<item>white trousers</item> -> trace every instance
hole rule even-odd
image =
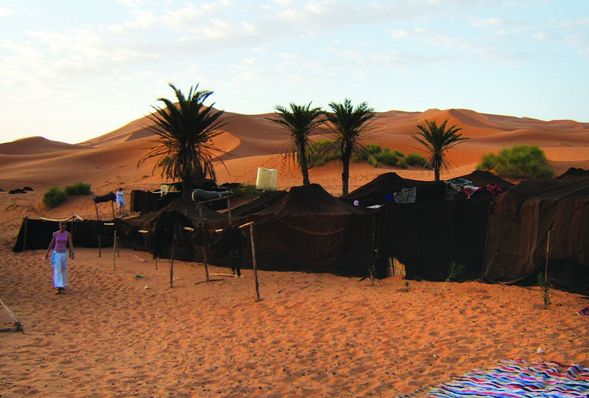
[[[68,252],[55,252],[55,250],[52,254],[53,274],[53,279],[54,287],[58,288],[68,286],[67,264],[68,260]]]

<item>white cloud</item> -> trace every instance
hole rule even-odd
[[[7,16],[15,13],[14,9],[13,8],[9,8],[1,6],[0,7],[0,17]]]

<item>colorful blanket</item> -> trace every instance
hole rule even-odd
[[[538,397],[563,398],[589,397],[589,368],[584,368],[578,365],[567,366],[556,363],[527,363],[522,361],[504,360],[496,367],[489,369],[477,369],[437,387],[432,388],[425,396],[430,397],[442,398],[459,397],[504,397],[515,398]]]

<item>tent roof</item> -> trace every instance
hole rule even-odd
[[[159,216],[163,213],[175,211],[181,213],[190,220],[194,225],[201,221],[199,210],[194,202],[191,198],[174,198],[170,204],[163,208],[137,217],[124,219],[130,224],[139,225],[150,224]],[[210,209],[205,206],[202,206],[203,217],[205,221],[213,221],[225,219],[226,215],[220,213]]]
[[[286,195],[280,200],[257,214],[264,215],[284,216],[319,215],[364,214],[368,212],[366,209],[351,205],[336,198],[326,191],[323,187],[318,184],[312,184],[304,186],[292,187]]]

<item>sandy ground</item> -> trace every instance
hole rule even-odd
[[[552,361],[589,366],[588,318],[575,313],[589,304],[587,297],[552,289],[552,305],[545,311],[539,288],[466,283],[408,282],[397,276],[374,281],[328,275],[281,272],[258,272],[261,301],[256,302],[253,270],[245,270],[242,278],[232,278],[227,269],[210,267],[211,281],[206,281],[204,264],[175,262],[171,288],[170,260],[160,260],[156,265],[147,253],[122,249],[117,257],[109,250],[76,248],[76,258],[69,263],[70,285],[64,294],[55,295],[50,264],[42,258],[45,250],[11,253],[23,217],[65,218],[74,213],[94,220],[95,207],[89,197],[76,198],[51,211],[41,205],[42,192],[52,184],[90,183],[97,194],[104,194],[122,184],[129,196],[131,189],[153,189],[166,180],[150,174],[154,163],[136,167],[147,143],[141,139],[127,139],[138,131],[129,126],[76,148],[35,138],[14,145],[0,144],[0,187],[6,190],[30,185],[36,190],[21,196],[0,192],[0,297],[24,326],[24,332],[0,333],[0,397],[79,397],[298,397],[373,396],[377,397],[426,396],[426,388],[479,367],[491,367],[504,358],[536,362]],[[580,134],[583,126],[532,120],[447,111],[441,115],[466,125],[474,143],[453,154],[453,169],[445,177],[469,174],[481,153],[495,150],[516,137],[527,143],[532,130],[558,172],[589,165],[589,143]],[[226,159],[227,169],[218,167],[219,181],[255,182],[257,167],[279,168],[278,189],[300,184],[300,175],[270,149],[275,144],[233,132],[220,138],[219,145],[228,152],[241,149],[241,155]],[[412,179],[433,179],[432,172],[421,170],[391,170],[353,163],[349,188],[359,187],[383,172],[393,171]],[[311,170],[311,180],[339,195],[342,182],[337,162]],[[408,125],[422,119],[416,114],[383,114],[381,120],[394,119]],[[2,327],[11,326],[7,313],[0,307]],[[100,217],[108,217],[112,209],[103,204]],[[391,142],[402,144],[403,129]],[[495,135],[491,129],[501,124]]]

